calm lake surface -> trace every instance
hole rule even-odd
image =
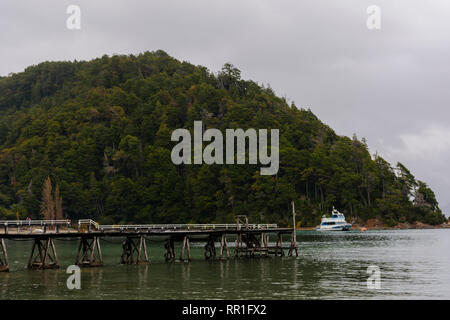
[[[27,241],[6,241],[11,271],[7,273],[0,273],[0,299],[7,299],[369,299],[450,299],[450,229],[436,230],[413,230],[321,233],[313,231],[303,231],[296,233],[300,250],[298,258],[283,257],[259,258],[242,258],[210,262],[203,260],[203,244],[193,243],[191,263],[165,264],[163,256],[163,242],[151,241],[148,245],[150,264],[126,266],[119,264],[121,252],[120,238],[101,242],[105,267],[81,269],[81,290],[68,290],[66,284],[68,276],[65,269],[75,261],[77,241],[59,240],[55,242],[61,268],[57,270],[29,271],[26,266],[32,243]],[[378,266],[381,274],[381,289],[367,289],[367,268],[372,265]]]

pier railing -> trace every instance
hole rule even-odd
[[[92,228],[97,229],[99,228],[99,224],[93,220],[91,219],[82,219],[78,220],[78,228],[80,229],[81,226],[87,226],[89,228],[94,227]]]
[[[50,225],[48,226],[62,225],[66,226],[71,224],[71,220],[0,220],[0,225],[4,226],[4,225],[16,227],[14,226],[37,226]]]
[[[33,227],[39,226],[43,228],[42,232],[46,232],[48,227],[55,227],[57,233],[60,227],[65,227],[69,229],[71,225],[71,221],[67,219],[65,220],[0,220],[0,227],[3,227],[6,235],[8,232],[9,228],[16,228],[19,233],[22,228],[28,228],[32,233]]]
[[[206,224],[152,224],[130,225],[101,225],[90,219],[83,219],[78,222],[79,227],[83,226],[87,226],[89,230],[106,231],[127,231],[150,230],[215,230],[219,229],[228,230],[262,230],[274,228],[277,228],[277,224]]]
[[[205,231],[212,230],[264,230],[278,228],[277,224],[247,224],[243,223],[225,224],[152,224],[126,225],[102,225],[91,219],[80,219],[78,222],[78,231],[87,230],[88,232],[95,231],[107,232],[110,231],[171,231],[190,231],[201,230]],[[3,227],[6,234],[9,228],[17,229],[20,233],[21,228],[27,228],[32,231],[33,227],[42,227],[42,232],[46,232],[48,227],[54,227],[58,233],[60,227],[65,227],[69,230],[71,226],[71,220],[0,220],[0,228]]]

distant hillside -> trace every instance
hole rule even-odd
[[[44,193],[59,186],[64,216],[73,219],[88,217],[106,223],[131,222],[139,223],[230,222],[236,214],[247,214],[252,222],[276,222],[286,225],[291,221],[290,203],[293,198],[303,226],[316,225],[324,213],[329,212],[333,205],[348,216],[364,219],[380,217],[387,225],[418,221],[435,225],[444,221],[433,191],[424,183],[418,180],[400,163],[394,168],[379,156],[371,156],[364,140],[338,136],[309,110],[299,109],[276,96],[271,89],[241,79],[239,70],[228,64],[216,76],[205,68],[176,60],[161,50],[133,56],[107,56],[87,62],[46,62],[28,68],[23,72],[0,78],[0,219],[39,217],[42,211],[43,185],[48,175],[51,180]],[[207,128],[280,128],[280,170],[276,176],[260,176],[259,165],[173,165],[170,155],[174,143],[170,141],[171,132],[177,128],[192,129],[194,120],[201,120]]]

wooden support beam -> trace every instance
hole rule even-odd
[[[283,254],[282,249],[282,242],[280,242],[280,238],[279,236],[275,246],[276,247],[272,247],[273,251],[271,251],[268,244],[269,240],[268,234],[266,232],[254,233],[244,233],[238,234],[236,239],[235,252],[235,256],[240,256],[245,255],[253,258],[256,257],[266,257],[270,254],[281,255]],[[245,246],[243,244],[244,242]]]
[[[226,234],[222,234],[220,244],[220,250],[219,257],[220,259],[224,259],[223,255],[224,249],[226,252],[226,258],[229,258],[229,250],[227,241],[226,236]]]
[[[122,247],[121,264],[131,264],[134,262],[133,259],[133,245],[134,243],[132,239],[128,237],[127,237],[125,241],[122,243]]]
[[[267,257],[269,253],[268,240],[268,235],[264,232],[261,233],[259,248],[260,257],[265,256],[263,257]]]
[[[277,235],[277,240],[275,250],[275,255],[276,257],[279,253],[280,256],[284,256],[285,254],[283,249],[282,234],[279,232]]]
[[[247,255],[250,255],[251,257],[255,257],[255,253],[259,253],[259,256],[262,256],[263,251],[266,251],[263,247],[263,239],[262,234],[259,241],[255,234],[246,234],[245,240],[246,244],[246,248],[245,250]]]
[[[100,262],[103,264],[102,256],[102,252],[99,240],[100,239],[99,237],[95,237],[96,243],[97,241],[97,247],[96,245],[98,253]]]
[[[191,261],[190,246],[189,238],[187,236],[186,238],[186,244],[188,257],[188,261]]]
[[[174,241],[172,237],[171,237],[167,239],[164,246],[165,248],[165,255],[164,253],[165,261],[168,262],[175,262],[175,254],[174,245]]]
[[[33,244],[31,254],[28,261],[28,269],[34,269],[32,270],[38,269],[42,270],[43,269],[54,269],[59,268],[55,246],[52,238],[41,239],[35,238]]]
[[[186,248],[188,244],[188,238],[186,235],[183,239],[180,255],[180,261],[183,262],[184,260],[184,253]],[[189,251],[189,256],[190,256],[190,252]],[[188,262],[190,259],[190,257],[189,257]]]
[[[76,261],[75,259],[76,263],[74,264],[78,264],[78,263],[80,260],[80,256],[83,243],[82,238],[79,243],[79,245],[77,250]]]
[[[259,255],[262,256],[262,254],[264,246],[264,233],[262,232],[260,236],[260,240]]]
[[[59,265],[57,255],[56,250],[53,239],[50,242],[51,247],[55,263],[58,265]]]
[[[223,256],[224,244],[224,234],[222,234],[220,242],[220,246],[219,257],[221,260]]]
[[[143,250],[144,255],[143,262],[144,260],[147,264],[149,261],[149,260],[148,256],[146,243],[145,238],[144,236],[141,236],[140,243],[140,252],[139,256],[141,257],[142,248]]]
[[[226,251],[226,257],[229,258],[230,258],[229,249],[226,236],[224,236],[224,244]]]
[[[298,253],[297,248],[298,248],[296,240],[296,220],[295,205],[293,200],[291,203],[292,207],[293,225],[293,230],[291,238],[291,242],[288,254],[288,256],[292,256],[295,251],[296,258],[298,255]]]
[[[285,256],[284,250],[283,247],[283,242],[282,235],[283,234],[279,233],[280,244],[281,256]]]
[[[237,238],[235,242],[235,251],[234,253],[235,257],[239,257],[240,254],[242,249],[242,233],[238,233]]]
[[[86,237],[81,237],[77,252],[75,264],[81,267],[94,267],[103,266],[102,254],[99,239],[99,237],[94,237],[90,238]]]
[[[204,255],[206,260],[213,259],[217,258],[216,257],[215,239],[211,236],[210,236],[204,248],[205,250]]]
[[[295,256],[298,257],[298,246],[296,242],[296,235],[294,231],[291,237],[291,242],[288,254],[288,256],[293,256],[293,255],[295,251]]]
[[[142,236],[138,237],[127,237],[123,244],[122,243],[123,251],[121,258],[121,264],[148,264],[148,257],[146,247],[145,238]],[[139,239],[139,246],[137,243],[137,239]]]
[[[264,239],[265,237],[266,256],[268,256],[269,252],[269,235],[267,234],[266,233]]]
[[[3,256],[3,260],[0,255],[0,272],[8,272],[9,270],[9,265],[7,252],[5,243],[3,238],[1,238],[0,244],[1,248],[1,252]]]
[[[185,246],[185,242],[186,238],[184,236],[182,243],[182,245],[180,253],[180,261],[184,261],[184,256]]]
[[[93,261],[95,258],[95,250],[97,246],[97,242],[95,238],[94,237],[94,241],[92,243],[92,248],[90,256],[90,261]]]

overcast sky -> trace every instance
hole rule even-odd
[[[446,0],[351,0],[179,0],[86,0],[33,0],[0,0],[0,75],[22,71],[25,67],[47,60],[85,60],[108,54],[132,54],[160,49],[181,60],[203,65],[216,73],[226,61],[241,69],[244,78],[270,85],[278,94],[294,101],[298,107],[309,107],[322,120],[342,135],[366,137],[372,154],[377,152],[393,164],[399,161],[411,169],[417,179],[425,181],[436,191],[441,208],[450,214],[450,126],[450,1]],[[81,30],[70,30],[66,28],[67,8],[71,4],[81,7]],[[367,9],[371,5],[378,5],[381,10],[381,30],[369,30],[366,25]]]

